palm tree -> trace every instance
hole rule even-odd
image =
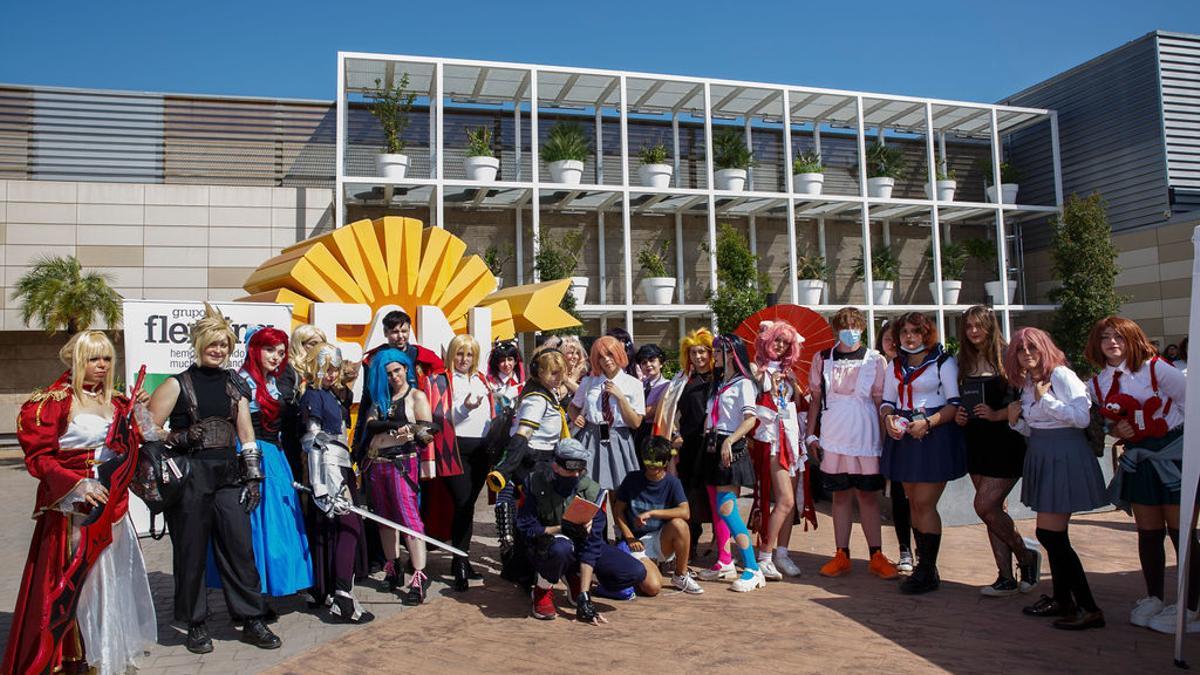
[[[28,327],[34,318],[50,333],[63,329],[72,334],[90,327],[98,313],[110,329],[115,327],[122,317],[121,296],[109,286],[110,276],[97,272],[84,273],[78,260],[73,256],[45,256],[35,260],[32,268],[17,281],[14,297],[21,305],[21,319]]]

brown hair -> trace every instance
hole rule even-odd
[[[893,322],[889,324],[889,329],[892,333],[893,341],[899,353],[900,350],[900,332],[903,327],[910,325],[916,328],[923,337],[923,343],[926,348],[931,348],[940,341],[936,324],[924,313],[917,311],[904,313]]]
[[[1108,316],[1096,323],[1091,330],[1085,349],[1085,358],[1097,368],[1103,369],[1108,363],[1101,347],[1101,336],[1105,329],[1111,328],[1126,341],[1126,354],[1125,365],[1132,372],[1137,372],[1143,364],[1157,353],[1138,324],[1130,320],[1117,316]]]
[[[844,307],[837,311],[830,321],[831,327],[836,331],[844,329],[857,329],[865,331],[867,327],[867,320],[859,309],[852,307]]]
[[[975,305],[963,312],[959,319],[958,328],[960,343],[960,350],[957,357],[959,365],[959,379],[960,385],[981,359],[992,367],[1003,379],[1007,379],[1005,375],[1004,360],[1006,346],[998,320],[991,308],[983,305]],[[973,323],[982,327],[987,334],[981,351],[967,338],[967,326]]]

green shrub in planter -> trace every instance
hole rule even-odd
[[[745,139],[742,133],[733,129],[725,129],[718,132],[715,136],[713,144],[713,161],[715,170],[728,169],[748,169],[755,164],[753,152],[746,144]]]
[[[668,241],[664,239],[646,242],[638,253],[638,262],[647,277],[668,277],[667,268],[667,256],[670,246]]]
[[[1000,167],[1001,183],[1005,184],[1020,183],[1020,173],[1012,164],[1006,161],[1002,161]],[[993,178],[994,174],[992,160],[983,160],[978,165],[982,171],[985,185],[990,187],[993,183]]]
[[[566,160],[585,161],[590,153],[590,146],[582,127],[576,123],[565,122],[556,124],[550,131],[547,141],[541,146],[541,159],[548,164],[553,162]]]
[[[892,251],[891,247],[885,246],[879,246],[872,254],[872,267],[873,281],[888,281],[897,282],[899,278],[899,261]],[[865,267],[862,255],[856,258],[853,270],[854,278],[865,280]]]
[[[467,141],[466,156],[471,157],[494,157],[494,153],[491,146],[492,142],[492,132],[488,127],[484,126],[467,128]]]
[[[823,173],[824,171],[820,154],[814,151],[798,153],[794,158],[792,165],[792,174],[817,173]]]
[[[796,278],[804,280],[824,280],[828,272],[828,265],[826,260],[823,256],[817,255],[803,255],[797,256],[796,265]]]
[[[369,112],[379,121],[383,129],[387,154],[402,154],[405,148],[404,133],[410,122],[409,116],[416,98],[416,92],[407,90],[409,83],[409,76],[406,71],[394,86],[384,86],[381,79],[375,79],[375,88],[366,90],[362,93],[367,102]]]
[[[906,164],[901,148],[894,145],[885,145],[875,141],[867,149],[867,178],[885,178],[899,179],[904,175]]]
[[[645,165],[666,164],[670,161],[670,154],[665,144],[661,142],[657,142],[656,144],[644,147],[638,154],[641,164]]]
[[[961,280],[970,256],[965,245],[961,243],[943,243],[941,247],[941,271],[943,280]],[[933,250],[932,245],[926,252],[926,259],[933,265]]]

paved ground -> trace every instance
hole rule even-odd
[[[359,596],[379,618],[371,626],[354,628],[328,623],[304,610],[299,600],[275,601],[282,616],[275,628],[285,641],[281,650],[266,652],[238,643],[218,592],[210,594],[216,651],[202,658],[188,653],[170,619],[170,550],[167,542],[142,541],[161,624],[158,642],[143,661],[143,673],[351,673],[419,669],[423,672],[501,671],[560,672],[585,663],[587,670],[681,672],[744,669],[761,672],[1171,672],[1171,638],[1128,625],[1127,611],[1142,590],[1133,525],[1123,514],[1111,513],[1080,518],[1071,531],[1100,604],[1108,611],[1109,628],[1078,634],[1064,633],[1019,613],[1032,596],[997,600],[981,598],[976,588],[995,578],[984,532],[977,526],[948,529],[942,549],[942,591],[916,598],[900,595],[894,585],[866,575],[861,536],[854,534],[855,570],[850,576],[830,581],[815,574],[832,548],[832,523],[822,514],[818,532],[798,533],[792,551],[805,576],[747,595],[732,594],[723,584],[708,584],[702,597],[671,593],[625,603],[601,602],[610,624],[591,628],[571,621],[571,610],[560,601],[560,620],[545,623],[528,618],[528,598],[512,586],[490,575],[485,585],[460,595],[436,582],[428,605],[406,609],[396,599],[376,590],[377,579],[359,587]],[[0,636],[6,636],[32,526],[28,517],[35,484],[18,462],[0,462],[0,566]],[[482,563],[491,562],[493,540],[483,538]],[[431,563],[435,579],[449,568],[445,558]],[[885,547],[894,554],[894,538],[885,531]],[[1200,641],[1194,641],[1192,659],[1200,662]],[[1030,534],[1031,522],[1020,524]]]

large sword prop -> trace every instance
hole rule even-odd
[[[368,510],[355,506],[341,494],[332,498],[333,503],[338,507],[409,536],[417,538],[427,543],[461,557],[466,558],[470,557],[467,553],[451,545],[418,532],[380,516]],[[312,489],[297,482],[293,482],[292,486],[296,490],[312,494]]]

